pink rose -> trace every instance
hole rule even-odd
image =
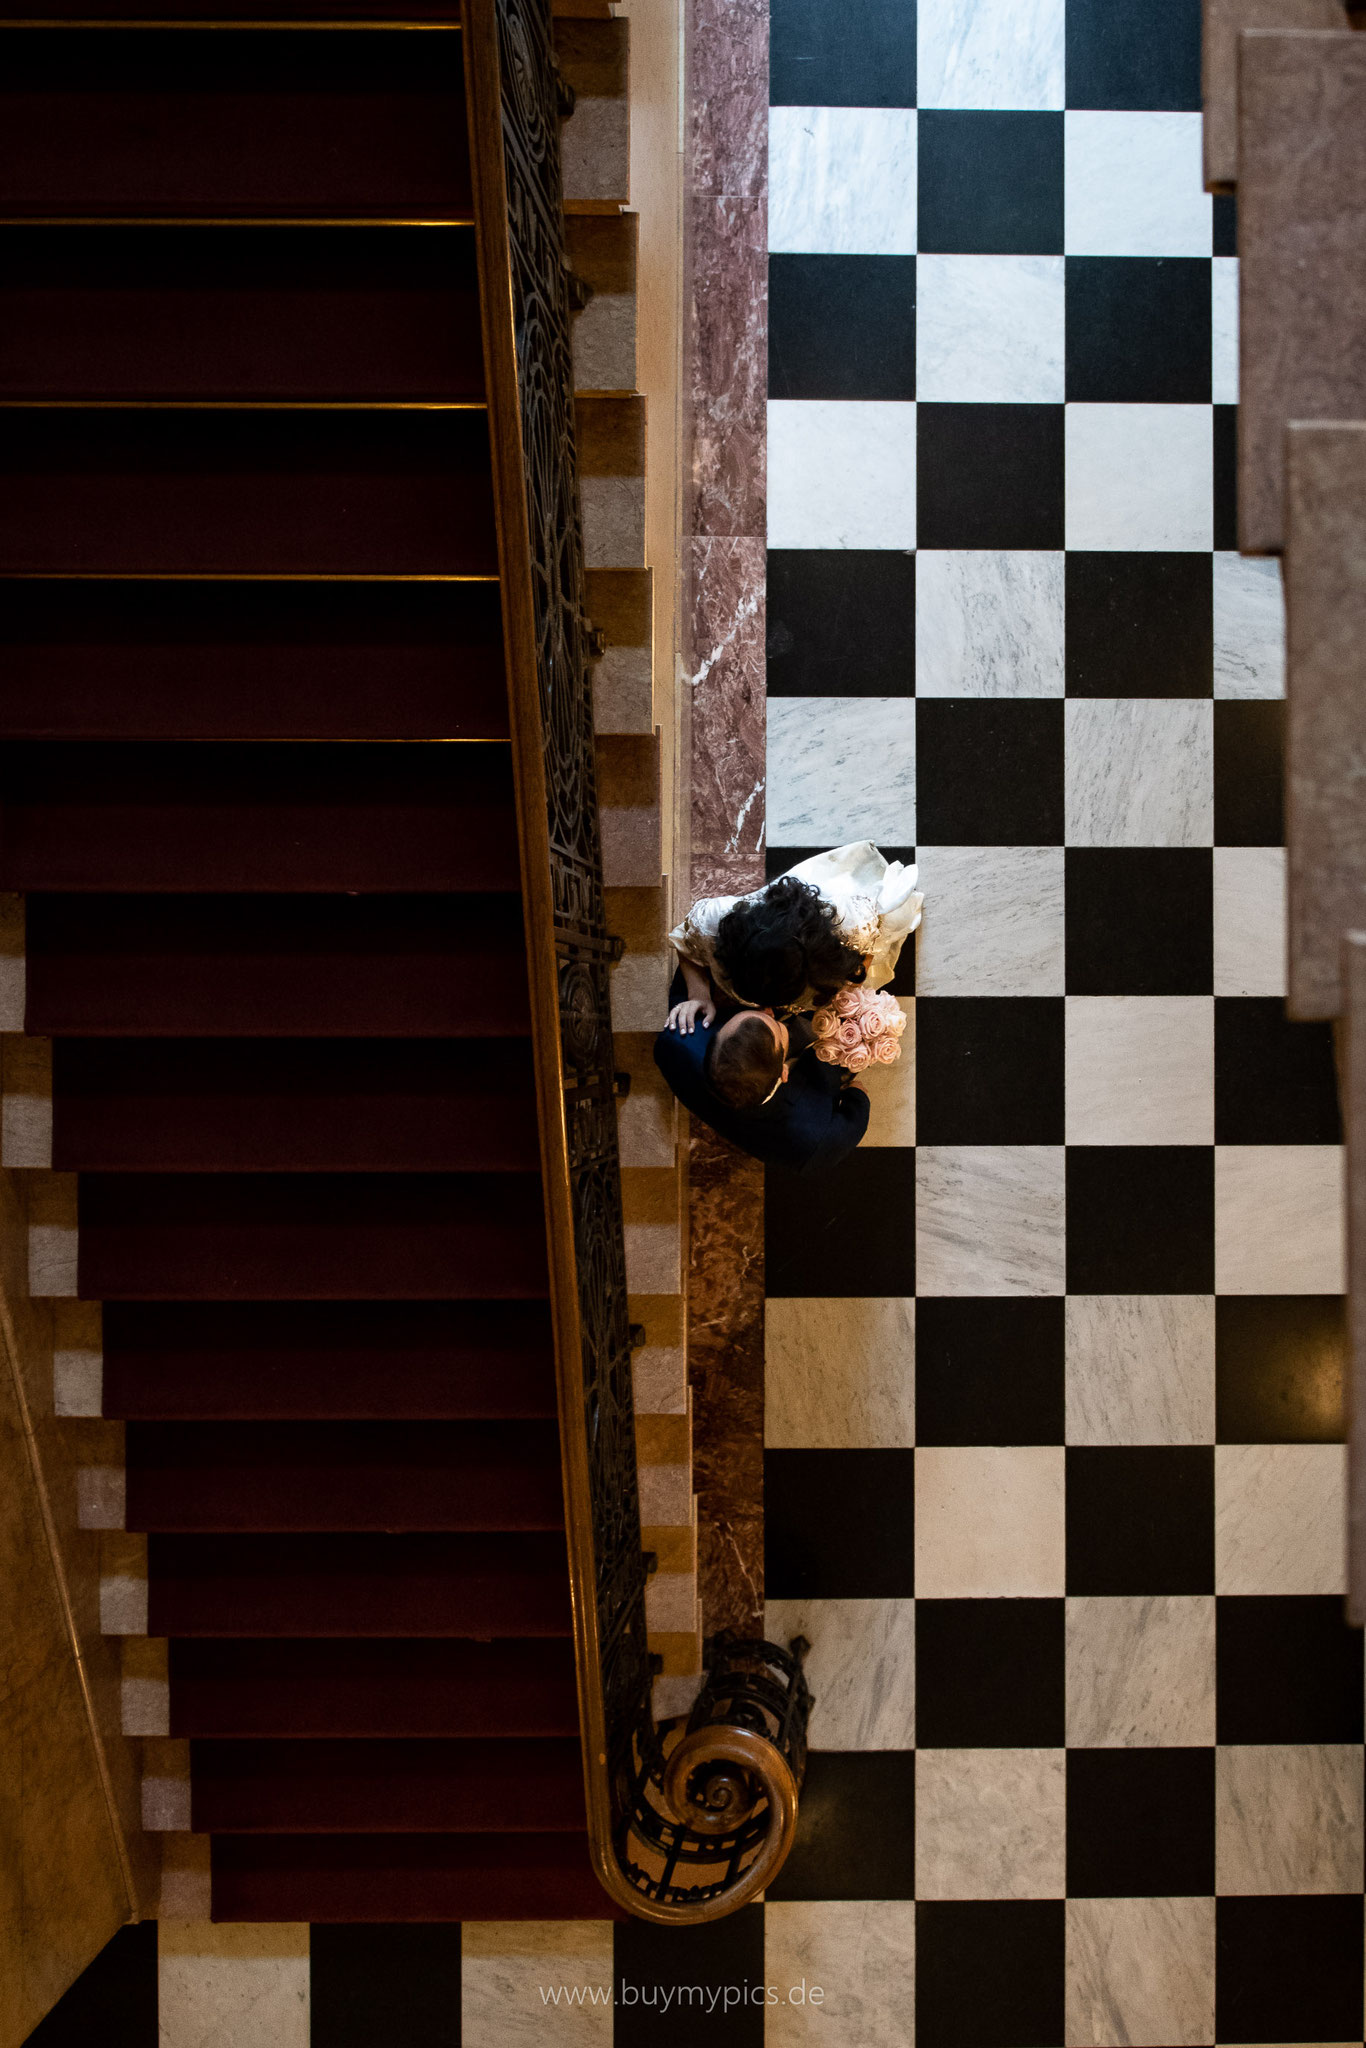
[[[827,1040],[816,1044],[815,1049],[817,1059],[828,1064],[839,1064],[839,1049],[831,1041]]]
[[[833,1008],[840,1018],[848,1018],[856,1014],[861,1005],[862,998],[860,990],[854,988],[847,988],[840,991],[833,1000]]]
[[[872,1061],[873,1055],[871,1048],[867,1044],[859,1043],[845,1053],[842,1063],[849,1071],[856,1073],[863,1071]]]
[[[864,1011],[859,1019],[865,1039],[874,1040],[889,1028],[889,1021],[881,1009],[870,1004]]]
[[[889,1021],[889,1028],[896,1038],[900,1038],[906,1027],[906,1014],[898,1008],[894,1018]]]
[[[901,1049],[897,1036],[890,1034],[885,1034],[878,1038],[872,1047],[873,1057],[878,1063],[887,1064],[894,1063],[900,1056]]]
[[[862,1045],[863,1035],[861,1025],[856,1018],[846,1015],[839,1025],[835,1042],[845,1051]]]
[[[812,1028],[815,1039],[819,1041],[833,1037],[837,1033],[839,1021],[831,1007],[823,1006],[812,1013]]]

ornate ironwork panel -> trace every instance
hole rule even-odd
[[[598,1612],[609,1767],[622,1796],[635,1771],[633,1744],[651,1723],[631,1370],[613,1075],[609,980],[613,950],[606,931],[595,778],[595,747],[574,430],[574,408],[555,67],[549,0],[496,0],[513,311],[535,614],[537,677],[545,771],[565,1098],[581,1311],[585,1415],[593,1503]]]

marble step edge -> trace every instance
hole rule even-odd
[[[585,305],[571,314],[571,342],[575,391],[590,393],[636,391],[638,304],[637,294],[638,216],[633,213],[620,213],[567,215],[565,223],[567,255],[572,273],[592,292]]]
[[[1238,42],[1244,29],[1299,30],[1344,30],[1353,26],[1352,11],[1343,0],[1203,0],[1202,66],[1204,187],[1210,192],[1235,192],[1238,179]]]
[[[565,214],[618,211],[630,199],[630,24],[625,18],[557,15],[554,24],[555,53],[561,73],[576,95],[574,111],[561,125],[561,160]]]

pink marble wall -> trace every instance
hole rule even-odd
[[[684,480],[681,612],[690,719],[691,894],[742,893],[764,880],[768,6],[766,0],[686,0],[688,152],[685,195]],[[699,1498],[699,1574],[705,1628],[762,1629],[763,1261],[763,1170],[695,1122],[690,1142],[688,1345],[694,1408],[694,1476]]]

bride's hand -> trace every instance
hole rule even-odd
[[[709,1025],[713,1022],[716,1012],[714,1003],[709,1000],[685,1000],[672,1008],[666,1021],[666,1028],[675,1030],[682,1034],[691,1034],[699,1017],[704,1025]]]

